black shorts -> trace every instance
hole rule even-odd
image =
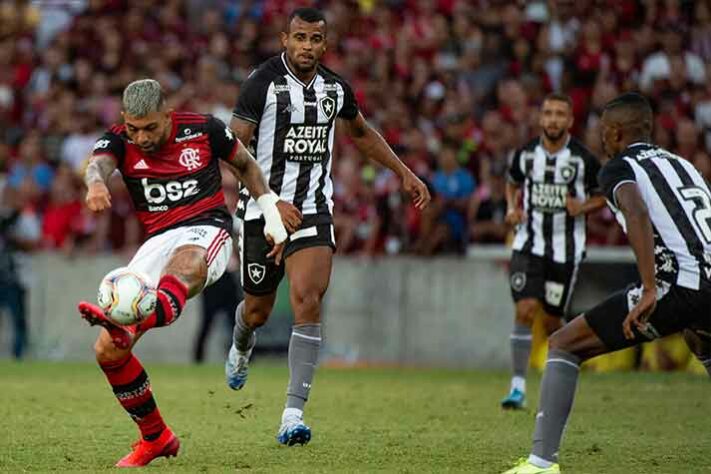
[[[311,223],[308,217],[305,217],[300,229],[290,235],[285,247],[281,265],[276,266],[273,258],[267,258],[267,254],[272,250],[263,233],[264,223],[263,219],[248,221],[244,221],[240,238],[240,253],[241,279],[244,292],[252,295],[259,296],[270,294],[276,291],[284,275],[285,270],[284,261],[291,255],[299,250],[311,247],[326,246],[336,249],[334,230],[332,223]]]
[[[703,285],[701,290],[694,290],[674,285],[668,285],[658,289],[658,299],[656,308],[648,320],[648,328],[643,333],[633,328],[635,336],[633,340],[626,339],[623,332],[622,325],[628,313],[638,300],[641,293],[641,286],[635,283],[622,291],[613,294],[594,308],[584,313],[585,320],[610,351],[616,351],[687,329],[692,330],[707,340],[711,335],[711,285],[707,284]]]
[[[573,263],[557,263],[552,260],[526,253],[514,251],[512,255],[510,266],[510,283],[513,300],[517,302],[523,299],[532,298],[539,300],[548,314],[560,317],[564,317],[574,287],[578,269],[578,265]]]

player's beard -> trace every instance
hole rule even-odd
[[[298,56],[290,61],[293,66],[299,73],[303,74],[307,74],[313,72],[316,68],[318,64],[318,59],[314,53],[311,59],[308,60],[312,62],[310,62],[307,66],[299,62],[299,58]]]
[[[141,147],[141,150],[146,153],[154,153],[163,147],[168,140],[170,133],[172,127],[168,126],[163,134],[156,142],[152,143],[149,147],[145,148]]]
[[[561,140],[565,135],[567,130],[563,129],[562,129],[556,133],[552,133],[547,130],[544,127],[543,132],[544,134],[547,139],[552,142],[557,142]]]

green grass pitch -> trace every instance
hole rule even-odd
[[[159,459],[150,466],[151,472],[458,472],[497,473],[509,467],[512,461],[528,453],[535,412],[503,412],[497,407],[509,380],[505,373],[412,369],[321,369],[317,374],[305,421],[313,427],[313,441],[306,447],[285,448],[277,444],[274,438],[284,398],[287,376],[284,363],[255,363],[248,384],[242,392],[232,392],[224,385],[222,368],[214,365],[206,367],[147,365],[157,401],[165,419],[182,440],[181,453],[176,459]],[[708,449],[711,436],[709,384],[707,378],[685,374],[622,373],[605,375],[586,374],[582,376],[574,410],[562,447],[561,464],[565,473],[698,473],[711,471]],[[109,469],[129,448],[138,431],[116,402],[98,368],[89,364],[0,362],[0,472],[44,471],[93,472]],[[531,406],[535,408],[539,377],[530,377]]]

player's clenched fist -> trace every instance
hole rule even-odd
[[[94,182],[89,185],[86,197],[86,204],[89,209],[94,212],[100,212],[111,207],[111,200],[109,190],[103,182]]]

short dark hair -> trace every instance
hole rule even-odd
[[[311,7],[302,7],[296,9],[292,11],[288,18],[286,31],[288,32],[290,28],[291,23],[294,18],[299,18],[307,23],[311,23],[324,22],[324,26],[326,23],[326,18],[322,11],[318,9]]]
[[[612,116],[610,119],[617,122],[624,127],[644,135],[650,135],[653,121],[653,110],[648,100],[641,94],[632,92],[628,92],[621,95],[607,103],[602,111]]]
[[[553,92],[545,95],[544,101],[556,101],[565,102],[569,107],[572,111],[573,105],[572,99],[569,95],[559,92]]]

